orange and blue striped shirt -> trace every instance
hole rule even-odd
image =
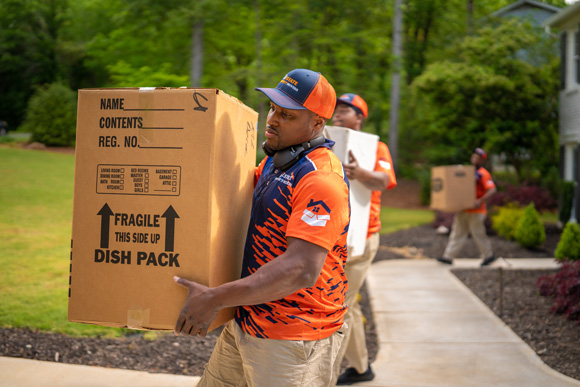
[[[347,254],[346,241],[350,215],[348,182],[340,161],[329,149],[335,144],[328,139],[324,144],[303,153],[299,161],[285,172],[274,167],[272,157],[265,158],[256,171],[256,186],[254,191],[251,218],[244,253],[242,277],[250,276],[263,265],[284,253],[287,247],[287,237],[299,238],[327,249],[328,255],[314,287],[302,289],[281,299],[258,305],[241,306],[237,308],[236,321],[244,331],[255,337],[285,340],[318,340],[329,336],[341,327],[346,309],[344,299],[348,286],[344,271]]]

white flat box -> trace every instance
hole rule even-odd
[[[335,155],[344,163],[349,163],[348,155],[351,150],[358,161],[360,167],[369,170],[374,170],[376,159],[376,155],[379,136],[342,127],[326,126],[325,133],[326,137],[336,142],[333,148]],[[367,188],[357,180],[350,181],[350,198],[351,214],[349,231],[347,239],[347,243],[349,251],[349,256],[358,256],[363,254],[367,235],[370,213],[372,191]]]

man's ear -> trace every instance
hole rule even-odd
[[[313,114],[311,123],[313,126],[313,132],[317,132],[323,130],[324,127],[326,122],[326,119],[317,114]]]

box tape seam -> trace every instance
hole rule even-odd
[[[145,309],[138,306],[131,306],[127,312],[127,328],[132,329],[144,329],[144,325],[149,325],[150,315],[150,309]]]

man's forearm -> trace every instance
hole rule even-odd
[[[283,298],[301,289],[314,286],[322,269],[328,252],[320,246],[316,246],[300,240],[295,240],[288,248],[286,252],[261,267],[250,276],[209,289],[213,302],[220,308],[243,305],[254,305],[276,300]]]
[[[359,181],[367,188],[373,191],[382,191],[386,189],[389,183],[389,177],[386,173],[372,171],[361,169],[361,172],[357,179]]]
[[[497,189],[495,187],[490,189],[479,199],[482,202],[487,202],[487,200],[497,192]]]
[[[263,266],[250,276],[232,282],[226,283],[210,290],[212,297],[217,305],[221,308],[244,305],[254,305],[276,300],[283,298],[307,286],[304,279],[304,275],[299,268],[289,268],[281,263],[281,256]]]

